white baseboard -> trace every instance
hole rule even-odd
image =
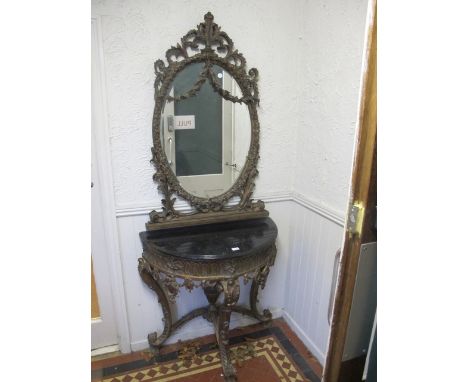
[[[305,345],[318,360],[323,367],[325,360],[325,355],[315,344],[308,336],[291,316],[285,311],[283,311],[283,317],[290,327],[303,342]]]
[[[195,329],[189,327],[191,326],[184,327],[173,333],[166,343],[167,344],[175,343],[179,340],[184,341],[208,335],[214,334],[213,325],[205,321],[204,325]],[[246,326],[258,323],[258,320],[240,314],[232,313],[230,328],[232,329]],[[148,348],[148,342],[146,338],[145,339],[131,342],[131,351],[140,351]],[[284,312],[280,307],[275,309],[271,309],[273,319],[281,317]]]

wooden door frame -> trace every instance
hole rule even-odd
[[[108,270],[110,275],[115,318],[117,328],[118,342],[121,353],[127,353],[131,352],[130,341],[130,335],[123,279],[122,265],[120,255],[113,184],[109,134],[108,129],[106,88],[104,68],[104,60],[102,44],[101,25],[101,18],[92,16],[91,23],[95,27],[96,35],[90,38],[96,38],[98,54],[96,76],[95,81],[98,88],[99,98],[96,107],[97,122],[95,128],[91,131],[92,135],[92,139],[95,139],[95,151],[97,162],[97,170],[101,186],[100,194],[106,196],[101,198],[102,204],[102,216],[104,221],[103,228],[105,232],[105,238],[103,238],[104,244],[105,242],[107,262],[109,266]]]
[[[348,233],[349,223],[347,222],[345,229],[345,236],[341,258],[332,318],[329,343],[322,382],[338,382],[340,375],[343,354],[346,338],[359,259],[360,247],[368,239],[363,237],[364,228],[370,224],[369,208],[367,208],[373,198],[370,192],[370,188],[373,170],[375,175],[376,153],[377,99],[377,80],[376,76],[377,66],[376,52],[377,48],[377,31],[376,0],[370,0],[363,68],[363,78],[361,84],[361,94],[359,108],[359,123],[357,127],[355,150],[353,165],[348,212],[348,216],[353,204],[360,202],[364,207],[366,212],[363,218],[363,229],[360,234],[354,234]]]

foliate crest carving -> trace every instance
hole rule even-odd
[[[210,56],[217,54],[226,64],[230,65],[232,70],[239,72],[243,71],[242,85],[249,90],[251,97],[244,100],[244,102],[250,102],[254,101],[258,103],[258,90],[257,86],[258,72],[254,67],[249,70],[248,75],[245,73],[246,61],[242,54],[235,48],[231,39],[217,24],[213,22],[214,18],[210,11],[204,17],[205,22],[199,24],[196,29],[192,29],[181,38],[181,42],[167,50],[166,55],[168,66],[166,66],[163,60],[157,60],[154,65],[156,77],[154,86],[156,90],[160,89],[168,70],[176,64],[187,60],[198,52],[206,58],[198,61],[205,61],[207,65],[205,67],[201,77],[203,81],[197,82],[196,86],[199,90],[203,82],[208,78],[213,85],[218,84],[209,68],[213,63],[209,61]],[[217,91],[224,92],[221,87],[217,87]]]
[[[164,197],[162,201],[162,211],[158,212],[154,211],[150,213],[150,223],[158,223],[202,213],[209,213],[225,211],[252,212],[264,211],[264,203],[260,201],[253,201],[252,197],[254,186],[254,178],[258,175],[257,166],[259,155],[259,122],[256,109],[259,103],[259,96],[257,84],[258,78],[258,70],[254,68],[246,71],[246,61],[243,55],[235,48],[232,40],[214,21],[213,15],[209,11],[204,17],[204,21],[184,35],[179,43],[167,50],[166,55],[167,64],[162,60],[157,60],[154,65],[156,77],[154,85],[155,89],[155,108],[153,118],[153,134],[152,161],[156,168],[153,178]],[[185,99],[194,95],[198,92],[206,81],[210,83],[214,90],[222,97],[232,102],[243,103],[247,105],[250,114],[251,126],[251,142],[245,165],[232,187],[222,194],[211,198],[201,198],[188,193],[181,185],[169,165],[163,149],[160,134],[160,127],[161,114],[165,103]],[[171,85],[176,75],[187,66],[193,63],[203,63],[204,67],[193,87],[184,94],[173,97],[169,95]],[[238,97],[223,89],[212,70],[213,65],[217,65],[228,71],[238,84],[242,92],[242,97]],[[189,202],[195,211],[188,213],[183,213],[175,209],[176,194]],[[227,207],[228,201],[234,197],[239,197],[239,204]]]

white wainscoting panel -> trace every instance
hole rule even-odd
[[[341,246],[343,235],[343,227],[339,220],[327,218],[311,208],[298,203],[294,203],[292,214],[295,218],[291,219],[290,248],[287,282],[286,286],[285,311],[284,317],[293,329],[323,365],[325,358],[330,329],[327,317],[335,253]]]
[[[122,258],[123,279],[125,285],[127,309],[130,334],[131,350],[136,351],[148,347],[147,334],[154,331],[161,332],[163,328],[162,313],[155,294],[141,280],[137,270],[138,259],[141,255],[142,249],[138,233],[145,230],[145,225],[149,216],[145,213],[117,216],[120,247]],[[284,290],[286,283],[287,268],[289,251],[290,211],[294,204],[291,200],[283,200],[266,202],[271,217],[278,226],[279,234],[277,242],[278,252],[275,264],[271,269],[268,281],[264,290],[260,292],[260,309],[269,308],[275,317],[281,317],[284,304]],[[190,293],[182,288],[173,312],[179,317],[198,307],[206,305],[206,299],[201,289],[197,288]],[[184,326],[169,339],[168,343],[175,342],[179,339],[188,339],[213,333],[213,327],[201,317]],[[256,322],[251,319],[233,313],[232,327],[243,326]],[[250,283],[245,286],[241,282],[241,290],[240,303],[248,303],[248,296]]]

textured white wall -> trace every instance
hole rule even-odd
[[[248,65],[259,68],[261,102],[259,113],[261,128],[261,157],[259,165],[260,175],[257,181],[257,192],[261,194],[292,189],[311,199],[339,212],[345,211],[357,112],[358,94],[367,0],[323,0],[288,2],[278,0],[246,1],[162,1],[117,1],[93,0],[93,15],[101,17],[116,202],[117,208],[137,206],[159,205],[159,197],[152,181],[153,167],[149,164],[151,140],[151,118],[154,104],[153,100],[154,62],[189,29],[201,21],[205,12],[211,9],[217,22],[228,32],[247,59]]]
[[[367,0],[316,0],[304,2],[302,52],[299,66],[303,81],[300,89],[299,120],[296,131],[295,172],[292,188],[297,200],[304,203],[296,206],[291,222],[287,287],[295,297],[285,300],[285,317],[314,355],[323,363],[325,358],[330,330],[327,317],[335,253],[341,247],[351,170],[358,106],[367,6]],[[324,212],[323,216],[318,215],[322,207]],[[312,210],[306,206],[314,206]]]
[[[294,144],[291,132],[298,118],[297,83],[294,75],[297,71],[299,25],[297,21],[299,10],[288,2],[276,0],[247,1],[214,1],[210,0],[188,1],[177,0],[167,1],[145,1],[141,0],[123,1],[105,1],[95,0],[92,4],[93,16],[101,16],[113,168],[117,209],[134,206],[159,205],[159,198],[152,180],[153,168],[150,164],[151,122],[154,105],[153,96],[154,69],[153,64],[156,59],[165,57],[166,50],[177,43],[184,34],[202,21],[205,13],[210,10],[214,15],[216,21],[232,38],[237,48],[245,55],[249,67],[257,67],[260,73],[259,88],[261,100],[259,114],[261,129],[260,174],[256,183],[257,193],[289,190],[292,183],[291,161],[290,157]]]
[[[300,69],[303,80],[300,87],[302,100],[299,107],[299,122],[297,130],[297,155],[295,163],[295,175],[292,188],[297,192],[339,213],[344,213],[346,208],[358,107],[358,99],[367,6],[367,0],[314,0],[305,2],[301,60]]]

